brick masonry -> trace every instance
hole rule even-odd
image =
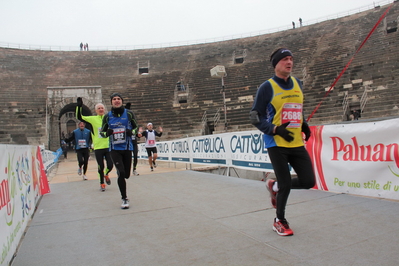
[[[248,115],[258,86],[274,73],[268,59],[271,52],[276,48],[284,46],[292,50],[295,58],[294,76],[303,80],[305,95],[304,115],[309,115],[324,96],[326,88],[330,86],[388,6],[382,6],[353,15],[285,31],[246,38],[213,43],[164,48],[121,51],[49,51],[0,48],[0,123],[0,143],[44,145],[52,150],[58,149],[59,119],[67,112],[74,111],[74,106],[80,90],[62,102],[47,104],[48,87],[100,87],[103,103],[110,109],[109,94],[117,91],[122,93],[126,102],[130,102],[141,126],[149,122],[164,128],[164,140],[206,133],[202,119],[205,111],[209,114],[214,114],[223,107],[220,79],[211,78],[210,69],[217,65],[225,66],[227,75],[224,79],[228,130],[233,131],[253,129],[248,120]],[[311,124],[332,123],[342,121],[342,104],[344,92],[348,92],[348,99],[359,99],[366,88],[369,98],[361,119],[397,116],[399,103],[397,77],[399,66],[398,32],[394,30],[399,12],[399,6],[396,2],[386,17],[386,22],[381,23],[360,52],[311,120]],[[224,130],[224,122],[216,124],[208,115],[208,126],[213,126],[216,133]],[[94,113],[92,98],[83,99],[87,109]],[[181,79],[186,91],[178,93],[176,83]],[[57,113],[52,112],[54,105],[58,106]],[[243,60],[237,60],[237,54],[243,56]],[[143,69],[149,71],[142,76]],[[224,120],[222,111],[220,117]]]

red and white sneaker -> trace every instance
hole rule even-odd
[[[266,182],[266,187],[268,190],[270,194],[271,199],[271,203],[274,209],[275,207],[276,209],[277,199],[276,201],[277,192],[273,191],[273,187],[275,180],[271,179],[267,179]]]
[[[276,222],[276,217],[274,220],[273,227],[273,231],[275,231],[278,235],[283,236],[290,236],[294,234],[293,230],[291,229],[290,228],[288,223],[285,219],[283,220],[278,220],[280,221]]]
[[[107,184],[107,185],[111,185],[111,181],[109,177],[109,175],[104,175],[105,180]]]

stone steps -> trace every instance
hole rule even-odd
[[[369,99],[362,117],[373,118],[397,115],[397,110],[393,108],[399,104],[397,98],[399,67],[398,32],[387,34],[383,25],[379,26],[338,82],[332,92],[324,98],[325,88],[329,87],[350,59],[358,46],[384,11],[384,7],[345,17],[322,22],[298,29],[253,37],[222,42],[169,48],[126,51],[91,51],[87,53],[73,52],[36,51],[0,48],[1,81],[0,88],[0,121],[4,126],[0,134],[0,143],[20,143],[42,144],[45,137],[47,87],[68,86],[101,86],[103,101],[109,111],[110,107],[109,95],[117,90],[124,95],[125,102],[131,102],[139,124],[143,126],[150,122],[163,127],[165,132],[163,140],[189,136],[202,133],[202,117],[205,111],[212,113],[219,109],[223,110],[223,100],[221,92],[221,80],[211,78],[209,70],[218,63],[226,66],[225,89],[228,130],[247,130],[254,127],[247,120],[258,86],[274,74],[267,56],[284,41],[284,45],[293,51],[295,58],[295,66],[293,75],[303,80],[305,97],[304,112],[308,116],[322,99],[322,104],[312,119],[310,123],[336,123],[342,121],[342,104],[343,96],[346,91],[351,95],[362,94],[364,87],[363,82],[368,80]],[[235,50],[247,49],[243,64],[235,64],[232,56]],[[390,26],[396,20],[399,7],[395,4],[385,19]],[[184,93],[176,91],[176,83],[181,77],[188,88]],[[149,62],[149,75],[138,75],[138,66],[145,66]],[[221,118],[214,132],[224,132],[224,116],[221,112]],[[48,115],[57,123],[57,114],[53,114],[54,109],[48,108]],[[362,79],[362,84],[353,82]],[[349,84],[353,84],[352,88],[345,88]],[[349,104],[357,104],[355,100]]]

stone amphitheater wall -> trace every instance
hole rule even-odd
[[[76,97],[83,97],[86,115],[94,112],[94,105],[100,100],[110,109],[109,95],[114,92],[123,93],[125,102],[130,102],[141,126],[149,122],[164,128],[163,140],[225,131],[223,108],[226,103],[226,122],[228,131],[237,131],[253,129],[248,120],[248,114],[259,85],[273,75],[273,70],[269,62],[269,54],[278,47],[287,47],[293,52],[295,63],[293,75],[302,80],[305,94],[305,115],[309,115],[322,99],[323,103],[310,121],[310,125],[342,122],[347,119],[343,109],[343,99],[348,99],[349,108],[359,108],[361,96],[367,95],[367,101],[362,114],[362,119],[390,117],[399,115],[399,88],[397,80],[399,57],[397,24],[399,13],[399,5],[395,2],[383,22],[379,25],[326,98],[326,91],[348,62],[388,6],[383,6],[352,15],[286,31],[227,41],[176,47],[121,51],[49,51],[0,48],[0,144],[45,144],[47,149],[56,150],[59,146],[62,116],[74,111]],[[227,75],[224,79],[225,97],[223,102],[221,80],[212,78],[209,70],[217,65],[225,66]],[[186,90],[178,90],[177,81],[182,81]]]

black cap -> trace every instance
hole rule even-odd
[[[273,52],[270,58],[270,60],[274,69],[276,65],[277,65],[280,60],[288,56],[293,56],[292,52],[289,50],[285,48],[279,48],[279,49]]]
[[[112,99],[115,97],[120,97],[122,100],[122,104],[123,102],[123,98],[121,94],[119,93],[113,93],[112,95],[111,93],[110,100],[111,98],[111,102],[112,104]]]

